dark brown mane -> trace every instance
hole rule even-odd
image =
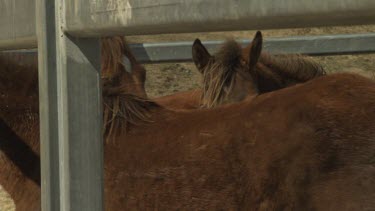
[[[305,82],[313,78],[318,76],[325,75],[326,73],[323,67],[317,62],[312,58],[304,55],[298,54],[282,54],[272,55],[264,52],[260,58],[260,62],[271,68],[276,70],[288,77],[290,79],[299,80],[297,81]]]
[[[234,82],[234,78],[233,76],[236,72],[241,63],[241,47],[236,41],[232,40],[227,40],[224,44],[222,48],[216,53],[213,59],[211,59],[203,72],[203,87],[201,99],[202,107],[213,107],[220,104],[225,96],[223,90],[225,86],[231,88]]]
[[[298,54],[280,54],[274,55],[267,53],[262,53],[262,55],[257,66],[257,72],[263,81],[269,81],[265,82],[260,81],[259,88],[261,93],[275,90],[276,89],[282,88],[298,83],[302,83],[308,81],[312,79],[326,74],[325,70],[320,64],[310,57]],[[270,85],[270,83],[274,83],[274,86]]]

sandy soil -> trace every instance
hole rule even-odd
[[[147,75],[146,89],[150,97],[162,96],[181,91],[194,89],[199,87],[201,82],[201,76],[192,63],[172,63],[170,64],[158,64],[146,65]],[[375,54],[368,54],[364,55],[353,55],[335,56],[315,57],[325,68],[329,72],[349,71],[359,73],[375,79]],[[256,31],[237,31],[235,32],[196,33],[190,34],[177,34],[146,36],[136,36],[126,38],[131,42],[135,43],[144,42],[160,42],[183,41],[191,41],[197,38],[204,40],[220,40],[228,38],[243,39],[251,39]],[[268,30],[262,31],[265,38],[270,37],[283,37],[288,36],[311,35],[339,34],[356,33],[362,33],[375,32],[375,25],[369,26],[339,27],[310,28],[278,30]],[[0,211],[10,211],[15,209],[12,201],[4,191],[0,188]]]
[[[0,211],[11,211],[15,210],[15,208],[14,204],[12,200],[7,193],[3,190],[1,186],[0,187]]]

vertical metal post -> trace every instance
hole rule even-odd
[[[102,124],[101,92],[100,85],[100,47],[98,39],[78,39],[70,37],[63,32],[63,25],[65,20],[64,1],[60,0],[38,0],[36,5],[39,66],[40,118],[42,177],[42,211],[81,211],[85,210],[92,211],[103,211],[103,157]]]

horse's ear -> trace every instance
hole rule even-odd
[[[251,44],[251,46],[249,56],[249,69],[252,70],[255,66],[256,65],[261,54],[262,48],[262,44],[263,42],[262,33],[259,31],[258,30]]]
[[[202,74],[204,69],[208,63],[211,57],[211,56],[207,50],[203,45],[199,39],[196,39],[192,47],[192,54],[193,60],[198,70],[199,70]]]

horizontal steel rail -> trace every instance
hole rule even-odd
[[[264,40],[264,50],[273,53],[297,53],[311,55],[313,56],[326,55],[355,54],[375,52],[375,33],[371,33],[367,34],[336,35],[314,36],[305,36],[281,38],[272,38]],[[153,43],[135,44],[131,46],[132,49],[139,61],[146,63],[177,62],[191,61],[192,57],[192,42],[174,42],[172,43]],[[210,53],[214,53],[222,45],[223,41],[207,41],[202,43],[206,46]],[[241,40],[242,45],[246,45],[251,42],[248,40]]]
[[[264,46],[264,50],[273,53],[296,53],[305,54],[313,56],[332,55],[354,54],[369,53],[375,53],[375,33],[370,33],[366,34],[333,35],[313,36],[304,36],[280,38],[273,38],[265,39]],[[170,42],[168,43],[154,43],[132,44],[130,46],[137,59],[143,63],[183,62],[192,61],[192,55],[191,50],[193,42]],[[222,45],[224,41],[203,41],[203,43],[212,54]],[[36,49],[32,50],[17,50],[16,52],[22,52],[25,54],[36,54]],[[250,43],[250,40],[241,40],[242,45],[246,45]],[[13,52],[15,51],[4,51],[7,52]]]
[[[91,36],[95,37],[114,34],[133,35],[191,32],[220,31],[263,29],[273,29],[303,27],[363,24],[375,24],[375,0],[284,0],[280,1],[272,0],[158,0],[65,0],[66,18],[65,31],[75,36]]]
[[[33,48],[37,46],[35,18],[35,0],[1,0],[0,3],[0,49],[12,49]]]
[[[274,0],[188,0],[160,0],[156,1],[146,0],[65,0],[65,14],[66,20],[62,26],[63,30],[74,36],[87,37],[97,37],[122,34],[123,35],[154,34],[189,32],[221,31],[261,29],[272,29],[304,27],[363,24],[375,24],[375,0],[309,0],[305,1],[295,0],[283,0],[281,4],[276,4]],[[11,49],[35,48],[37,44],[35,29],[35,0],[1,0],[0,5],[0,50]]]

